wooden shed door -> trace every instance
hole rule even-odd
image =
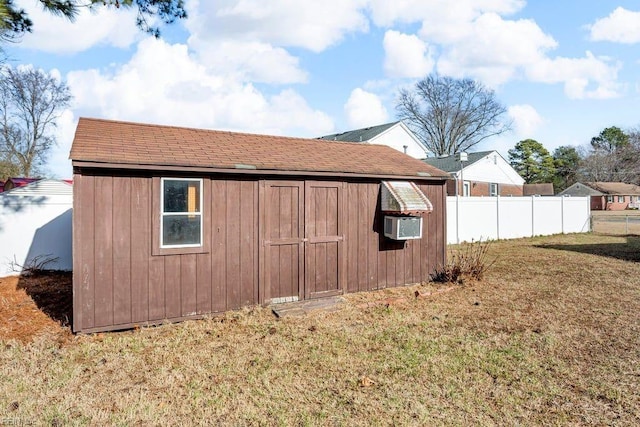
[[[305,183],[297,181],[265,181],[261,217],[264,240],[261,246],[261,262],[264,267],[264,302],[282,302],[323,297],[342,293],[344,288],[345,258],[342,217],[343,183],[309,181]]]
[[[264,200],[264,237],[263,254],[265,289],[265,299],[277,302],[281,302],[297,300],[302,297],[304,266],[304,183],[294,181],[267,181],[265,185]]]
[[[340,294],[344,288],[344,247],[342,212],[343,182],[334,182],[307,181],[305,187],[305,299],[316,298]]]

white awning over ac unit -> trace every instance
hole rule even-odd
[[[389,213],[412,214],[418,214],[427,213],[433,211],[433,206],[429,199],[424,194],[414,182],[404,181],[383,181],[381,185],[381,211]]]

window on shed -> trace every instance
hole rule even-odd
[[[614,201],[614,196],[610,195],[608,195],[607,198],[607,202],[609,203],[613,203]]]
[[[161,178],[161,219],[160,248],[198,247],[202,245],[203,226],[202,203],[203,192],[202,187],[202,179]]]
[[[618,199],[618,203],[624,203],[625,199],[625,196],[621,195],[620,195],[616,198]]]
[[[498,196],[499,192],[499,188],[497,183],[490,183],[490,191],[489,196]]]

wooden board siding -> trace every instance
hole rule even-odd
[[[429,280],[431,274],[436,266],[444,262],[446,250],[445,233],[445,208],[446,196],[444,184],[422,184],[418,186],[433,204],[434,211],[423,216],[423,239],[397,242],[382,237],[383,229],[383,215],[379,209],[379,182],[360,183],[347,183],[346,230],[347,276],[348,280],[346,288],[348,292],[364,291],[396,286]]]
[[[379,209],[380,181],[357,182],[254,179],[205,177],[203,186],[206,251],[181,254],[153,252],[153,244],[159,194],[154,194],[154,181],[159,177],[94,174],[86,172],[74,175],[74,312],[73,331],[90,332],[128,328],[141,324],[180,320],[267,302],[273,297],[295,294],[302,298],[377,289],[428,280],[430,272],[445,258],[445,182],[420,183],[420,187],[433,204],[435,212],[424,216],[423,239],[397,243],[382,237],[383,216]],[[262,243],[278,239],[281,244],[273,246]],[[268,233],[267,224],[278,231],[277,235]],[[265,211],[265,206],[271,206],[271,213]]]
[[[74,330],[87,332],[128,328],[139,324],[154,323],[240,308],[245,305],[258,303],[257,198],[258,181],[213,180],[205,188],[205,214],[210,216],[211,223],[209,234],[212,245],[209,252],[174,255],[151,255],[152,237],[153,197],[151,177],[119,177],[75,174],[74,179],[74,272]]]

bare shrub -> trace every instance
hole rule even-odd
[[[42,274],[51,271],[50,266],[57,263],[59,261],[59,257],[55,257],[51,254],[41,254],[29,259],[24,265],[20,265],[14,257],[14,260],[10,262],[10,269],[15,272],[20,272],[24,276]]]
[[[431,275],[432,281],[443,283],[452,283],[463,284],[467,280],[482,280],[485,273],[495,262],[495,259],[488,261],[488,251],[491,245],[491,240],[484,241],[480,240],[475,242],[461,244],[457,248],[450,250],[446,264],[437,268],[435,272]]]

